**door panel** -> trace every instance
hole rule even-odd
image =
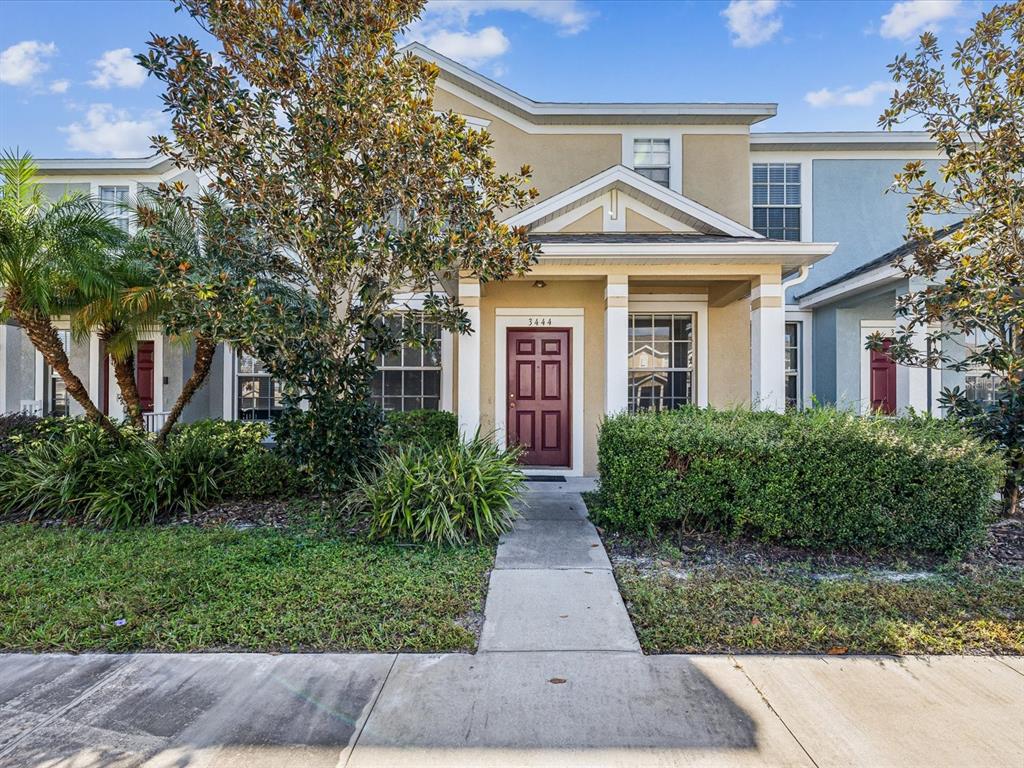
[[[154,350],[155,343],[151,341],[139,341],[137,346],[136,361],[136,381],[143,412],[150,412],[154,410],[155,377]]]
[[[507,331],[507,383],[508,401],[507,406],[508,444],[519,444],[524,450],[521,462],[530,465],[568,467],[571,460],[571,404],[570,381],[571,329],[550,329],[540,330],[512,328]]]
[[[891,344],[891,339],[884,339],[882,351],[871,350],[870,355],[870,405],[872,410],[886,414],[894,414],[896,410],[896,365],[886,352]]]

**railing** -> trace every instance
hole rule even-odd
[[[145,430],[150,433],[157,433],[164,425],[169,414],[168,410],[160,412],[147,412],[143,414]]]
[[[20,400],[20,413],[23,415],[38,416],[42,415],[42,400]]]

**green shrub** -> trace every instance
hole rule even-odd
[[[391,449],[415,443],[421,443],[428,446],[439,446],[443,444],[457,441],[459,436],[457,416],[447,411],[421,409],[409,411],[393,411],[385,413],[385,424],[382,436],[382,442],[386,448]]]
[[[0,415],[0,453],[7,453],[13,451],[20,441],[35,437],[40,431],[44,422],[40,417],[16,413]]]
[[[269,435],[269,426],[260,422],[224,421],[211,419],[185,424],[175,430],[170,443],[172,448],[183,442],[189,442],[191,452],[207,451],[210,460],[217,459],[223,462],[219,477],[220,496],[231,499],[266,499],[290,496],[302,492],[304,479],[298,469],[275,448],[263,446]]]
[[[622,414],[602,423],[598,444],[600,485],[597,519],[605,526],[652,534],[668,526],[751,534],[759,540],[828,549],[891,549],[948,553],[964,550],[982,533],[1003,468],[1001,462],[987,448],[954,425],[939,420],[861,417],[827,408],[786,414],[689,408],[665,413]]]
[[[60,438],[26,440],[10,453],[0,455],[0,514],[20,513],[55,516],[108,527],[120,527],[152,522],[161,517],[175,513],[191,513],[218,494],[218,481],[222,476],[221,457],[196,447],[193,440],[183,440],[161,453],[147,436],[126,429],[121,440],[116,443],[97,426],[85,421],[68,419],[59,426]]]
[[[511,504],[523,479],[516,451],[502,451],[494,441],[478,436],[468,442],[448,441],[434,447],[412,444],[384,454],[371,472],[358,475],[342,506],[343,511],[369,514],[372,536],[438,544],[464,544],[469,540],[488,541],[509,530],[516,515]]]

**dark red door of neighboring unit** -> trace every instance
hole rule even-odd
[[[886,414],[894,414],[896,410],[896,363],[886,354],[891,344],[891,339],[885,339],[883,343],[883,351],[871,350],[870,355],[870,402],[872,410]]]
[[[570,391],[571,329],[507,329],[507,410],[508,444],[520,444],[524,450],[521,462],[530,465],[568,467],[570,463],[571,423]]]
[[[139,341],[137,346],[136,361],[136,380],[143,412],[152,412],[154,408],[155,376],[154,357],[154,341]]]

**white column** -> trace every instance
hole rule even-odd
[[[907,366],[907,407],[919,413],[929,413],[929,402],[928,391],[929,377],[931,372],[929,368]],[[912,345],[917,352],[923,354],[927,353],[927,334],[925,329],[919,326],[914,329],[912,340]]]
[[[439,405],[441,410],[453,412],[454,388],[454,336],[452,332],[447,330],[442,330],[440,340],[441,368],[441,388]]]
[[[612,414],[626,410],[628,405],[628,276],[608,275],[605,293],[605,414]]]
[[[480,427],[480,393],[481,353],[480,344],[481,322],[481,311],[480,304],[481,290],[479,282],[459,281],[459,300],[468,316],[472,332],[458,336],[459,352],[458,379],[458,419],[461,433],[464,438],[471,438]]]
[[[751,294],[751,404],[754,409],[782,412],[785,408],[785,383],[784,342],[785,320],[781,281],[774,276],[763,276],[753,288]]]

